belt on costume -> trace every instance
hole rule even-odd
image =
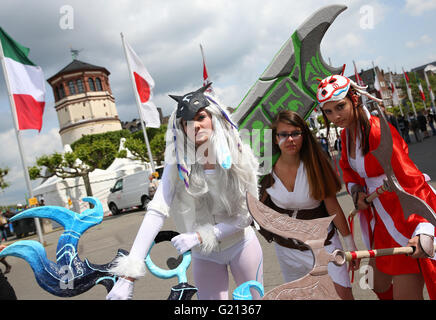
[[[272,240],[281,246],[286,247],[292,249],[297,249],[301,251],[306,251],[310,249],[310,247],[299,241],[294,239],[287,239],[282,237],[275,234],[273,234]],[[325,242],[324,245],[328,245],[331,244],[331,240],[335,233],[335,228],[332,228],[330,232],[329,232]]]
[[[329,216],[323,201],[317,208],[312,209],[290,210],[281,208],[274,204],[268,195],[264,200],[264,204],[276,211],[280,213],[289,215],[290,217],[302,220],[308,220],[326,217]],[[274,241],[278,244],[285,247],[292,249],[297,249],[301,251],[309,250],[308,246],[294,239],[287,239],[275,234],[268,231],[260,227],[259,231],[264,238],[269,242]],[[332,230],[329,232],[324,244],[325,245],[331,244],[331,240],[334,235],[336,229],[334,224]]]

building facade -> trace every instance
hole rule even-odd
[[[53,76],[47,80],[52,88],[55,99],[55,107],[57,114],[60,128],[59,132],[63,145],[71,144],[85,135],[121,130],[121,125],[116,108],[115,100],[110,87],[109,80],[110,73],[106,68],[93,65],[74,59],[73,61]]]

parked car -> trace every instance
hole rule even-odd
[[[110,189],[110,193],[108,197],[108,206],[113,215],[120,214],[121,210],[131,208],[136,206],[145,209],[147,204],[150,200],[149,193],[149,171],[141,171],[124,177],[117,180],[114,186]]]

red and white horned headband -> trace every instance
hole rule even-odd
[[[382,100],[377,98],[370,94],[366,90],[367,86],[360,86],[352,80],[344,76],[340,75],[332,75],[327,77],[321,81],[318,87],[316,97],[321,109],[326,102],[334,101],[338,101],[345,98],[351,86],[360,94],[362,94],[375,101],[379,103],[383,102]]]

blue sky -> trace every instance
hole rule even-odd
[[[61,10],[65,3],[46,0],[32,1],[18,0],[3,1],[0,16],[1,25],[13,38],[31,49],[30,59],[43,68],[46,79],[71,62],[70,47],[81,50],[78,60],[105,67],[111,72],[110,81],[120,119],[126,121],[138,117],[120,39],[120,31],[140,57],[156,82],[154,100],[167,116],[175,106],[168,94],[182,94],[197,88],[202,85],[202,65],[199,44],[204,46],[208,70],[216,92],[225,104],[236,107],[282,45],[302,22],[319,8],[332,4],[344,4],[349,7],[336,20],[327,32],[321,44],[321,51],[326,62],[330,58],[334,66],[347,65],[345,75],[353,74],[353,59],[359,70],[371,67],[372,62],[385,70],[401,71],[402,66],[407,70],[436,60],[436,41],[434,17],[436,13],[436,0],[422,0],[368,1],[358,0],[338,1],[316,0],[294,1],[229,0],[103,1],[67,1],[73,15],[72,29],[63,29],[60,24],[66,16]],[[0,142],[4,151],[0,157],[0,167],[9,167],[11,171],[6,179],[12,186],[0,193],[0,205],[23,202],[26,189],[14,131],[3,77],[0,77]],[[53,106],[53,93],[47,83],[46,104],[43,127],[41,133],[31,130],[21,132],[28,165],[33,165],[38,156],[62,150],[56,113]]]

